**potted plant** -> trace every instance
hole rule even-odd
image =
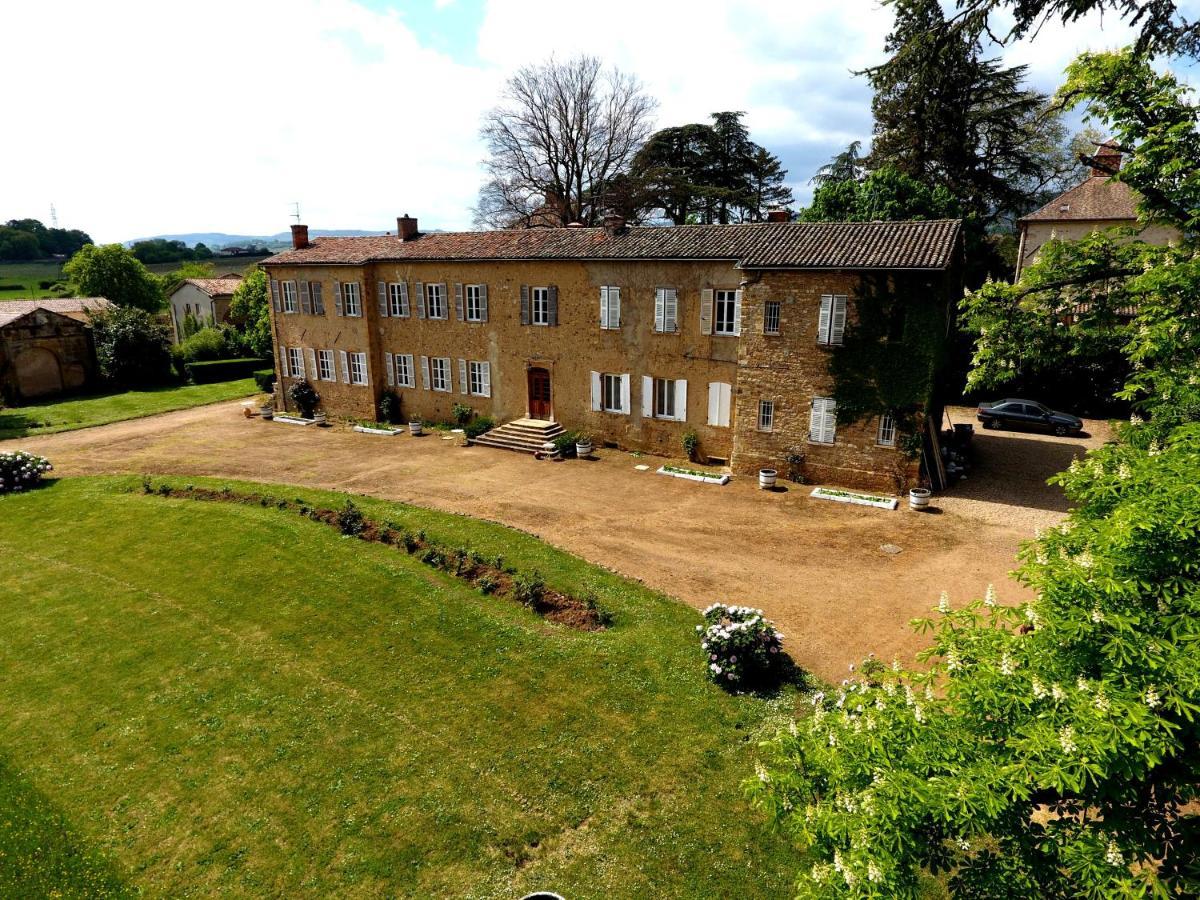
[[[918,511],[926,511],[929,507],[931,492],[928,488],[914,488],[909,491],[909,508]]]
[[[409,421],[409,431],[412,436],[421,436],[423,432],[422,422],[419,420]]]
[[[590,457],[594,449],[593,440],[589,434],[581,432],[576,437],[575,442],[576,456],[581,459]]]
[[[761,468],[759,471],[759,486],[761,490],[775,490],[778,473],[776,469],[770,468]]]
[[[274,413],[273,403],[267,403],[261,406],[260,412],[261,418],[269,421],[273,419]]]
[[[312,419],[316,407],[320,401],[320,396],[312,386],[306,381],[301,381],[289,388],[288,396],[296,405],[300,417],[307,419]]]

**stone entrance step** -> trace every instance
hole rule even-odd
[[[541,450],[543,444],[553,440],[565,431],[560,424],[540,420],[518,419],[500,426],[472,440],[474,444],[532,454]]]

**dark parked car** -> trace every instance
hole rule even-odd
[[[1018,428],[1048,430],[1059,436],[1079,434],[1084,423],[1079,417],[1066,413],[1052,410],[1038,402],[1019,399],[1005,399],[1000,401],[980,403],[976,416],[985,428]]]

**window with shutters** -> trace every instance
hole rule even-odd
[[[714,290],[714,310],[713,331],[715,335],[732,336],[737,334],[736,312],[737,290]]]
[[[448,319],[448,311],[445,284],[425,284],[426,296],[426,314],[429,319]]]
[[[430,359],[431,367],[431,386],[434,391],[451,392],[451,359],[434,357]]]
[[[389,312],[391,317],[407,317],[409,313],[407,299],[407,292],[404,285],[397,283],[392,283],[388,285],[389,302]]]
[[[619,330],[621,326],[621,288],[614,286],[601,286],[600,291],[600,327],[604,330]]]
[[[817,340],[819,344],[829,346],[842,346],[846,320],[847,297],[843,295],[826,295],[821,298],[820,303]]]
[[[414,357],[410,354],[396,354],[394,358],[395,375],[396,385],[400,387],[414,388],[416,386],[415,377]]]
[[[653,413],[655,418],[676,419],[676,380],[656,378],[653,381],[654,400]]]
[[[768,335],[780,335],[781,301],[766,301],[764,305],[763,328],[763,334]]]
[[[288,348],[288,364],[291,377],[298,379],[305,379],[305,370],[303,358],[303,353],[301,348]]]
[[[297,286],[295,281],[282,281],[283,312],[288,313],[293,313],[297,312]]]
[[[836,402],[831,398],[815,397],[812,402],[809,440],[816,443],[831,444],[835,442],[836,422]]]
[[[365,352],[349,353],[350,379],[352,384],[357,385],[365,385],[368,383],[367,376],[367,365]]]
[[[464,286],[465,298],[465,316],[467,322],[484,322],[483,291],[482,285],[474,284],[469,284]]]
[[[889,414],[885,414],[880,417],[877,438],[877,445],[887,447],[894,447],[896,444],[896,425],[894,417]]]
[[[731,420],[732,385],[728,383],[714,382],[709,384],[709,403],[707,425],[721,427],[729,427]]]
[[[773,400],[768,400],[764,399],[759,401],[758,424],[758,431],[769,432],[773,431],[775,416],[775,404]]]
[[[531,291],[531,321],[533,325],[541,325],[546,326],[550,324],[549,303],[549,289],[545,287],[533,287]]]
[[[334,381],[336,377],[334,371],[333,351],[329,350],[317,350],[318,376],[322,381]]]
[[[622,374],[601,374],[601,380],[602,388],[601,407],[604,411],[620,413],[624,412],[622,401]]]
[[[360,317],[362,314],[360,287],[357,282],[343,282],[341,286],[343,298],[343,314],[346,316],[351,316]]]
[[[490,397],[490,362],[469,361],[469,390],[471,394],[477,396]]]
[[[322,287],[322,282],[309,282],[313,314],[322,316],[326,314],[323,302]]]
[[[670,288],[657,288],[655,298],[655,332],[662,333],[673,333],[678,331],[678,305],[677,290]]]

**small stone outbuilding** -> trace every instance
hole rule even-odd
[[[169,307],[175,343],[184,340],[184,323],[190,316],[199,326],[230,324],[229,310],[234,292],[241,283],[241,275],[230,273],[211,278],[186,279],[169,297]]]
[[[83,390],[95,383],[98,376],[90,323],[90,312],[111,306],[105,298],[55,298],[42,300],[14,300],[0,303],[0,396],[6,404],[14,405],[67,392]]]

